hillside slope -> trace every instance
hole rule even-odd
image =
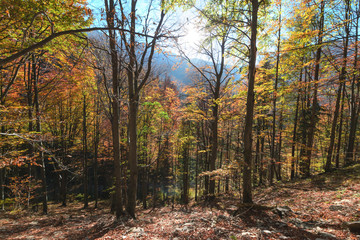
[[[108,213],[108,208],[104,205],[99,209],[81,209],[81,204],[72,203],[70,207],[62,208],[57,205],[51,205],[49,216],[42,216],[38,214],[22,212],[17,214],[1,213],[0,218],[0,239],[147,239],[279,239],[360,239],[360,233],[351,233],[345,223],[349,221],[360,221],[360,164],[348,168],[335,171],[331,173],[314,176],[309,179],[279,184],[270,188],[256,188],[255,198],[256,206],[238,206],[238,200],[229,196],[219,196],[217,203],[210,207],[201,202],[191,204],[188,208],[178,205],[151,210],[138,209],[138,219],[115,221],[114,216]],[[237,215],[233,216],[236,210]]]

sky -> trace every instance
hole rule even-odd
[[[194,11],[188,10],[189,11],[184,11],[180,9],[176,9],[175,13],[170,13],[168,18],[167,25],[169,26],[176,22],[178,26],[182,26],[179,33],[175,33],[182,36],[178,40],[179,45],[180,45],[184,52],[188,54],[190,58],[203,58],[199,53],[198,55],[197,47],[201,42],[204,37],[204,34],[201,30],[196,24],[197,18]],[[104,20],[102,20],[101,14],[104,10],[104,0],[88,0],[88,6],[91,8],[94,15],[94,21],[93,26],[104,26]],[[138,11],[142,11],[141,7],[146,8],[146,7],[148,0],[138,0]],[[166,51],[172,52],[175,54],[180,54],[176,47],[171,43]]]

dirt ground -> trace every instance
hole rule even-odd
[[[61,207],[57,204],[50,204],[48,216],[44,216],[39,213],[28,212],[24,211],[16,213],[12,212],[0,212],[0,239],[135,239],[212,239],[311,239],[315,240],[328,239],[360,239],[360,233],[350,233],[345,222],[360,220],[360,165],[328,174],[314,176],[310,179],[280,184],[267,188],[257,188],[255,192],[255,205],[238,205],[239,200],[228,196],[219,196],[217,202],[211,206],[206,205],[202,202],[190,204],[188,208],[178,205],[173,207],[167,206],[161,208],[144,210],[139,208],[137,212],[137,219],[116,219],[110,212],[106,203],[102,203],[98,209],[91,208],[84,210],[81,203],[72,203],[65,207]],[[236,210],[237,215],[233,216]]]

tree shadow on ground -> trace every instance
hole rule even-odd
[[[265,239],[279,239],[284,238],[296,240],[311,239],[311,240],[320,239],[337,239],[328,236],[326,238],[323,233],[314,231],[317,225],[309,222],[302,222],[303,227],[299,227],[294,224],[290,223],[291,219],[286,217],[282,218],[275,214],[272,214],[271,211],[264,210],[257,207],[249,208],[238,208],[236,217],[239,218],[246,228],[251,228],[256,227],[261,230],[261,236]],[[342,228],[337,225],[333,225],[332,228],[337,229]]]
[[[346,182],[350,179],[353,181],[360,181],[360,164],[356,164],[345,168],[335,169],[330,172],[326,173],[322,173],[317,175],[312,176],[310,179],[311,183],[311,187],[315,187],[319,189],[320,190],[329,190],[334,191],[338,189],[339,188],[346,186]]]

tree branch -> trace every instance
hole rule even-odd
[[[57,38],[64,35],[80,33],[96,31],[103,30],[119,30],[119,31],[131,33],[131,31],[126,29],[120,28],[114,27],[116,28],[95,27],[93,28],[77,29],[58,32],[52,34],[41,41],[21,50],[18,52],[8,57],[1,59],[0,60],[0,66],[2,66],[13,61],[22,56],[32,51],[42,47],[56,38]],[[154,38],[166,37],[164,36],[166,35],[151,36],[141,33],[135,33],[136,35],[149,37]]]

